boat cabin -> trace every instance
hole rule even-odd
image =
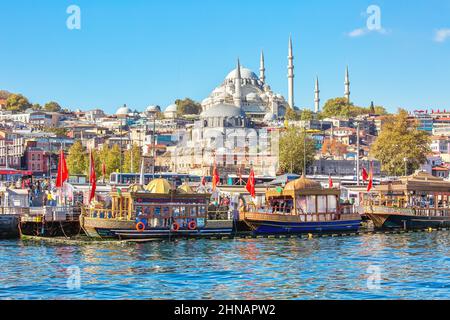
[[[191,189],[187,183],[177,188],[166,179],[155,179],[146,186],[132,185],[124,191],[120,188],[116,188],[111,191],[111,203],[108,205],[97,203],[90,207],[87,211],[89,217],[94,218],[136,222],[140,221],[150,228],[163,227],[170,227],[172,223],[177,222],[182,229],[191,221],[195,219],[198,223],[207,216],[207,208],[211,195],[204,193],[197,193]]]
[[[399,180],[386,182],[374,188],[373,191],[364,195],[364,206],[376,206],[392,208],[414,208],[420,211],[426,211],[427,215],[438,215],[442,214],[442,209],[450,208],[450,182],[438,177],[435,177],[425,172],[417,172],[414,175],[400,178]]]
[[[266,192],[266,206],[261,208],[251,207],[246,211],[257,213],[262,213],[274,215],[299,216],[301,221],[317,221],[336,220],[341,212],[339,202],[340,190],[335,188],[327,189],[323,188],[320,183],[303,177],[287,183],[285,187],[277,187]]]

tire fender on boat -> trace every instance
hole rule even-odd
[[[138,222],[136,225],[136,230],[140,232],[143,232],[144,231],[146,227],[144,223],[142,222]]]
[[[197,227],[197,225],[195,221],[190,221],[188,225],[188,229],[191,230],[195,230]]]
[[[180,225],[176,222],[172,224],[172,231],[176,232],[179,231],[180,227]]]

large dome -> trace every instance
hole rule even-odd
[[[177,106],[176,104],[172,104],[170,105],[166,108],[164,112],[177,112]]]
[[[216,117],[244,117],[245,115],[243,111],[239,108],[233,105],[227,104],[218,104],[213,106],[206,110],[207,111],[202,112],[200,116],[203,118]]]
[[[119,108],[116,112],[116,115],[127,115],[133,112],[132,111],[132,110],[125,105],[124,106]]]
[[[249,69],[245,68],[241,66],[240,71],[241,69],[241,79],[246,79],[259,80],[259,78],[254,72]],[[236,79],[237,72],[237,68],[236,68],[227,75],[226,80],[232,80]]]

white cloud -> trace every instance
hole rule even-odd
[[[439,42],[444,42],[448,39],[446,38],[450,38],[450,29],[440,29],[435,32],[435,34],[434,41]]]
[[[359,37],[364,35],[368,33],[368,30],[363,28],[359,28],[361,29],[356,29],[348,33],[348,36],[351,37]]]
[[[356,29],[348,33],[347,32],[347,36],[352,37],[350,38],[360,37],[364,36],[372,32],[377,32],[380,34],[385,35],[389,33],[388,30],[387,30],[383,28],[370,30],[367,28],[358,28],[360,29]]]

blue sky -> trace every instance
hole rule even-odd
[[[143,110],[147,105],[158,104],[164,108],[178,98],[190,97],[200,101],[214,89],[234,67],[239,55],[242,64],[258,73],[260,50],[264,50],[266,61],[266,77],[273,90],[287,96],[287,48],[289,33],[293,37],[295,61],[295,89],[296,105],[300,107],[313,107],[314,76],[319,75],[322,104],[329,98],[343,95],[345,66],[349,64],[351,81],[352,101],[358,105],[369,105],[371,100],[394,111],[400,106],[411,110],[422,107],[450,109],[450,0],[397,0],[295,1],[229,0],[225,1],[187,0],[146,1],[142,0],[120,1],[101,0],[13,1],[0,0],[0,88],[22,93],[33,101],[41,104],[54,99],[65,107],[87,109],[99,107],[110,113],[125,102],[134,109]],[[366,28],[367,7],[373,4],[380,6],[383,32],[357,30]],[[66,27],[67,7],[74,4],[81,8],[81,30],[70,30]]]

